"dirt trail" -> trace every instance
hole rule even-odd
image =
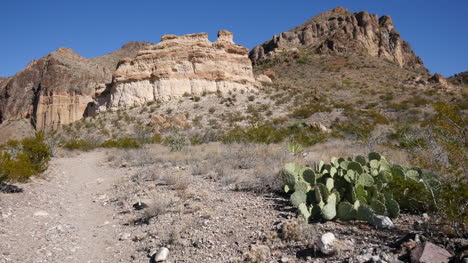
[[[120,175],[118,170],[103,167],[99,165],[105,156],[103,152],[82,153],[73,157],[53,159],[45,179],[36,179],[33,183],[21,185],[25,192],[13,194],[0,193],[0,262],[122,262],[128,259],[123,249],[118,242],[119,224],[114,216],[113,205],[106,203],[111,195],[112,187]]]

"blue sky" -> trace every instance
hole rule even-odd
[[[153,0],[2,0],[0,30],[2,37],[0,41],[0,76],[10,76],[25,67],[29,61],[39,58],[61,47],[69,47],[79,54],[87,58],[105,54],[117,49],[129,41],[143,41],[158,42],[163,34],[181,34],[201,32],[208,32],[213,41],[219,29],[227,29],[233,32],[236,42],[250,48],[269,39],[274,35],[299,25],[317,14],[339,6],[346,7],[352,12],[364,10],[381,15],[386,14],[391,15],[396,26],[403,38],[410,43],[417,55],[421,56],[426,66],[432,73],[439,72],[446,76],[468,70],[468,0],[462,0],[356,0],[352,1],[324,0],[249,0],[224,1],[218,0],[175,0],[169,1]]]

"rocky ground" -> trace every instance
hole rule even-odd
[[[280,151],[261,146],[244,150],[260,158],[248,159],[234,145],[232,150],[227,150],[219,145],[198,146],[179,153],[172,153],[162,146],[132,151],[98,151],[67,154],[52,161],[51,166],[45,177],[21,186],[23,191],[19,193],[0,193],[0,262],[152,262],[155,253],[164,246],[170,251],[166,262],[397,262],[397,257],[404,262],[411,262],[406,252],[428,240],[446,248],[452,253],[467,243],[466,239],[451,239],[441,236],[427,234],[422,227],[428,220],[425,216],[405,215],[394,221],[394,228],[379,230],[361,222],[318,222],[307,224],[297,219],[295,211],[284,197],[267,190],[274,188],[275,176],[262,174],[261,163],[267,166],[273,161],[291,159]],[[336,239],[332,246],[336,253],[325,256],[317,242],[326,233],[332,233]],[[261,151],[269,154],[261,156]]]

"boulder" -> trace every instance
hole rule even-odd
[[[431,83],[438,85],[440,88],[447,89],[449,86],[447,79],[442,76],[441,74],[437,73],[436,73],[428,79],[428,82]]]
[[[426,241],[426,242],[418,244],[411,252],[411,263],[448,263],[452,255],[446,250],[432,243]]]

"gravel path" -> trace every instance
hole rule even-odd
[[[104,152],[90,152],[71,157],[54,159],[44,179],[36,179],[31,183],[20,186],[25,190],[21,193],[10,194],[0,193],[0,262],[123,262],[119,259],[127,259],[124,251],[130,251],[120,247],[118,242],[119,224],[114,218],[113,207],[107,201],[115,181],[119,176],[119,172],[108,168],[104,169],[99,163],[104,159]]]

